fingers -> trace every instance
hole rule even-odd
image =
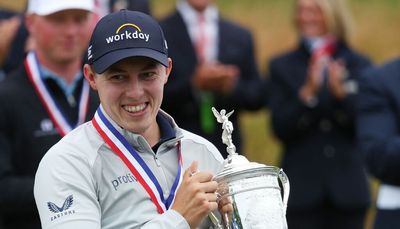
[[[194,189],[200,191],[198,192],[211,193],[215,193],[218,187],[218,183],[216,181],[212,181],[212,174],[207,172],[197,172],[190,177],[190,182],[194,182]]]
[[[201,221],[212,211],[218,209],[217,196],[215,192],[218,186],[217,182],[212,180],[212,174],[208,172],[198,171],[198,164],[196,161],[191,163],[189,167],[185,171],[182,182],[179,188],[178,188],[175,200],[171,208],[175,210],[181,214],[192,228],[197,228]]]
[[[198,162],[194,160],[186,170],[183,176],[184,178],[190,182],[194,182],[199,184],[198,185],[197,189],[200,191],[205,192],[215,192],[218,186],[218,184],[216,181],[212,181],[213,175],[212,173],[204,171],[198,171]]]
[[[224,214],[227,213],[232,213],[233,211],[233,205],[230,203],[225,205],[220,205],[219,207],[219,211]]]
[[[189,167],[190,168],[187,168],[183,176],[186,178],[189,178],[190,177],[197,172],[198,168],[198,163],[197,161],[193,161]]]
[[[211,181],[211,180],[213,176],[211,173],[204,171],[200,171],[202,172],[196,172],[191,174],[190,178],[193,180],[194,180],[198,182],[207,182]]]
[[[207,193],[212,193],[216,195],[215,193],[218,187],[218,183],[215,181],[210,181],[206,183],[201,183],[202,187],[201,186],[201,190]]]
[[[208,213],[213,211],[217,209],[218,209],[218,204],[215,202],[209,202],[209,208]]]
[[[212,193],[205,193],[204,200],[205,200],[212,203],[217,203],[217,193],[216,195],[213,191]]]
[[[184,176],[191,182],[193,183],[194,187],[193,189],[197,190],[198,192],[205,193],[207,196],[207,200],[216,202],[217,196],[215,193],[218,187],[218,183],[216,181],[212,181],[213,175],[212,173],[203,171],[198,171],[198,162],[194,161],[185,172]]]
[[[233,212],[233,208],[232,201],[230,196],[226,197],[225,197],[221,199],[220,199],[218,203],[219,211],[224,214],[225,213],[229,213]]]
[[[189,167],[190,173],[191,171],[190,175],[195,174],[193,173],[197,173],[198,169],[198,161],[193,161]]]

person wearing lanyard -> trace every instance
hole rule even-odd
[[[34,176],[40,161],[46,151],[66,134],[79,125],[91,119],[99,104],[99,98],[95,91],[91,90],[89,84],[85,81],[82,70],[84,56],[90,37],[90,32],[93,28],[92,20],[93,0],[72,0],[64,1],[42,0],[29,0],[26,15],[26,25],[31,36],[34,49],[29,52],[24,60],[14,72],[6,76],[4,80],[0,82],[0,215],[4,228],[40,228],[40,220],[35,204],[33,193]]]
[[[172,60],[168,58],[167,43],[159,24],[150,16],[136,11],[123,10],[107,15],[97,23],[88,48],[88,63],[84,67],[84,74],[93,89],[98,91],[101,103],[91,122],[87,122],[68,134],[46,153],[39,166],[35,180],[34,193],[43,228],[177,228],[209,228],[210,222],[207,215],[218,208],[221,213],[232,211],[232,204],[217,202],[217,183],[211,179],[222,167],[223,158],[214,145],[203,138],[178,127],[171,116],[160,109],[163,97],[163,89],[172,67]]]

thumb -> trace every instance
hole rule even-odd
[[[192,176],[192,174],[196,173],[198,170],[198,161],[193,161],[189,167],[190,168],[187,168],[185,172],[185,176],[188,177]]]

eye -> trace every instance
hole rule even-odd
[[[88,20],[89,22],[89,15],[87,14],[79,14],[74,17],[74,22],[78,24],[83,24],[87,22]]]
[[[109,80],[114,81],[123,81],[126,77],[124,75],[120,74],[112,74],[114,75],[110,75],[108,78]]]
[[[143,72],[140,74],[140,78],[141,78],[145,80],[151,80],[156,78],[157,77],[157,73],[154,71],[149,71],[147,72]]]
[[[65,17],[62,16],[64,15],[56,14],[54,15],[47,16],[47,17],[51,23],[56,24],[63,24],[61,23],[65,22]]]

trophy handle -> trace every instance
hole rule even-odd
[[[217,216],[214,216],[216,215],[212,212],[210,212],[208,216],[210,220],[214,226],[214,229],[223,229],[223,228]]]
[[[287,176],[281,168],[278,174],[279,179],[283,188],[283,199],[282,197],[283,203],[284,213],[286,216],[286,212],[289,195],[290,190],[290,186],[289,181]]]

